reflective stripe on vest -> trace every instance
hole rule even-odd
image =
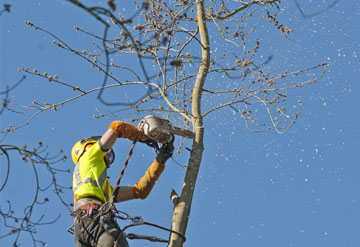
[[[107,176],[107,169],[104,169],[104,170],[99,177],[99,179],[97,180],[95,180],[90,177],[85,178],[83,182],[81,179],[80,171],[80,161],[76,166],[74,171],[75,177],[76,186],[77,187],[73,188],[74,193],[75,193],[77,189],[81,186],[85,184],[90,183],[97,187],[100,187],[103,192],[104,196],[105,194],[103,188],[102,188],[106,180]]]

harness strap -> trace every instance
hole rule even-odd
[[[104,203],[99,199],[96,197],[83,197],[85,198],[80,198],[75,201],[74,208],[75,212],[78,209],[85,209],[84,207],[89,204],[95,203],[96,204],[100,206]]]

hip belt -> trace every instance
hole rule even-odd
[[[80,198],[75,202],[74,207],[74,211],[77,211],[79,209],[87,209],[89,204],[95,206],[90,206],[94,208],[97,207],[96,209],[100,208],[100,206],[104,203],[101,200],[95,197],[83,197],[85,198]]]

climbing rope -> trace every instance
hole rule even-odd
[[[118,193],[119,189],[120,182],[124,174],[126,168],[127,168],[129,160],[131,157],[133,153],[134,148],[140,136],[140,132],[138,129],[137,134],[130,149],[126,159],[123,165],[123,167],[120,173],[120,175],[116,183],[115,188],[115,189],[110,200],[110,203],[113,204]]]
[[[120,188],[120,183],[126,169],[128,165],[130,159],[133,154],[133,151],[137,142],[138,141],[143,127],[146,122],[147,121],[141,121],[138,127],[137,133],[131,147],[129,151],[126,159],[124,163],[118,179],[114,188],[115,188],[109,201],[105,202],[101,207],[100,210],[104,212],[104,213],[108,213],[111,209],[112,210],[118,213],[122,213],[122,212],[117,210],[115,206],[115,201]],[[150,144],[153,145],[155,144]]]

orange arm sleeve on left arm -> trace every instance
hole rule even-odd
[[[116,134],[118,138],[126,138],[132,141],[134,141],[135,138],[137,134],[137,128],[131,124],[129,123],[117,120],[112,122],[111,123],[109,127],[109,128],[113,129]]]
[[[135,184],[134,183],[133,192],[134,196],[137,200],[139,198],[141,199],[145,199],[150,193],[153,187],[165,168],[165,165],[160,163],[156,160],[154,160],[152,164],[147,170],[144,176]]]

